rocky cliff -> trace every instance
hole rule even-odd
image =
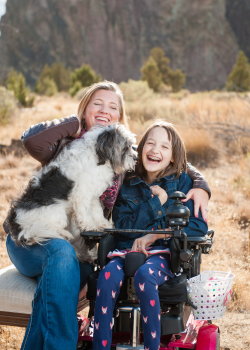
[[[172,68],[180,68],[187,73],[187,87],[193,91],[198,90],[213,89],[223,86],[227,76],[235,62],[241,43],[237,38],[237,33],[242,31],[231,24],[235,21],[226,19],[233,17],[230,11],[236,0],[122,0],[7,0],[6,13],[2,18],[0,24],[1,33],[0,42],[0,74],[2,78],[12,66],[16,69],[23,72],[29,84],[33,86],[45,63],[62,62],[67,66],[73,68],[78,67],[84,63],[88,63],[105,78],[117,82],[140,78],[140,68],[153,47],[161,46],[170,59]],[[240,2],[249,3],[249,0],[241,0]],[[236,20],[238,26],[239,14]]]

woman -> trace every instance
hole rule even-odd
[[[40,245],[36,244],[29,246],[16,246],[8,234],[6,245],[11,260],[18,270],[25,275],[31,277],[38,277],[38,286],[34,299],[32,312],[21,349],[30,350],[51,349],[72,350],[76,349],[78,334],[78,327],[76,317],[76,313],[80,289],[86,284],[88,274],[92,271],[92,266],[87,263],[79,263],[76,257],[74,249],[69,242],[58,239],[52,239]],[[115,83],[105,81],[91,85],[79,104],[77,116],[73,115],[62,119],[31,126],[22,136],[23,145],[29,154],[44,166],[57,156],[65,144],[72,142],[75,138],[80,137],[94,125],[109,125],[113,123],[120,122],[127,126],[127,120],[122,93]],[[208,200],[209,187],[206,181],[195,168],[189,166],[189,174],[196,188],[191,190],[187,197],[195,200],[197,215],[200,205],[205,217]],[[109,215],[123,181],[124,176],[120,176],[114,182],[113,187],[105,192],[101,197],[105,207],[105,217]],[[5,225],[4,230],[8,233],[8,229]]]

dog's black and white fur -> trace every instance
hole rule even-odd
[[[18,243],[23,243],[31,245],[35,243],[40,243],[47,239],[60,238],[70,241],[74,247],[79,261],[94,260],[96,253],[95,249],[89,250],[84,243],[84,239],[80,235],[81,231],[95,231],[112,227],[112,223],[103,216],[103,208],[99,198],[107,188],[111,186],[114,173],[119,174],[134,168],[137,153],[133,150],[132,146],[135,142],[135,136],[121,124],[114,124],[106,127],[94,127],[85,134],[83,138],[76,140],[64,148],[60,154],[31,179],[24,192],[13,200],[7,219],[7,223],[13,239]]]

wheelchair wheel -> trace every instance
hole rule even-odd
[[[217,336],[216,349],[214,350],[220,350],[220,334],[218,331]]]
[[[92,350],[92,342],[88,342],[80,341],[77,346],[77,350]]]

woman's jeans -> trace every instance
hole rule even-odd
[[[42,244],[37,244],[30,246],[16,246],[10,235],[8,235],[6,244],[9,256],[12,262],[19,271],[26,276],[31,277],[37,277],[38,284],[32,305],[32,312],[22,345],[21,350],[75,350],[77,345],[78,333],[78,326],[76,316],[80,286],[83,287],[87,280],[88,274],[92,272],[92,266],[88,263],[79,263],[76,256],[74,249],[70,243],[62,239],[52,239],[47,241]]]

